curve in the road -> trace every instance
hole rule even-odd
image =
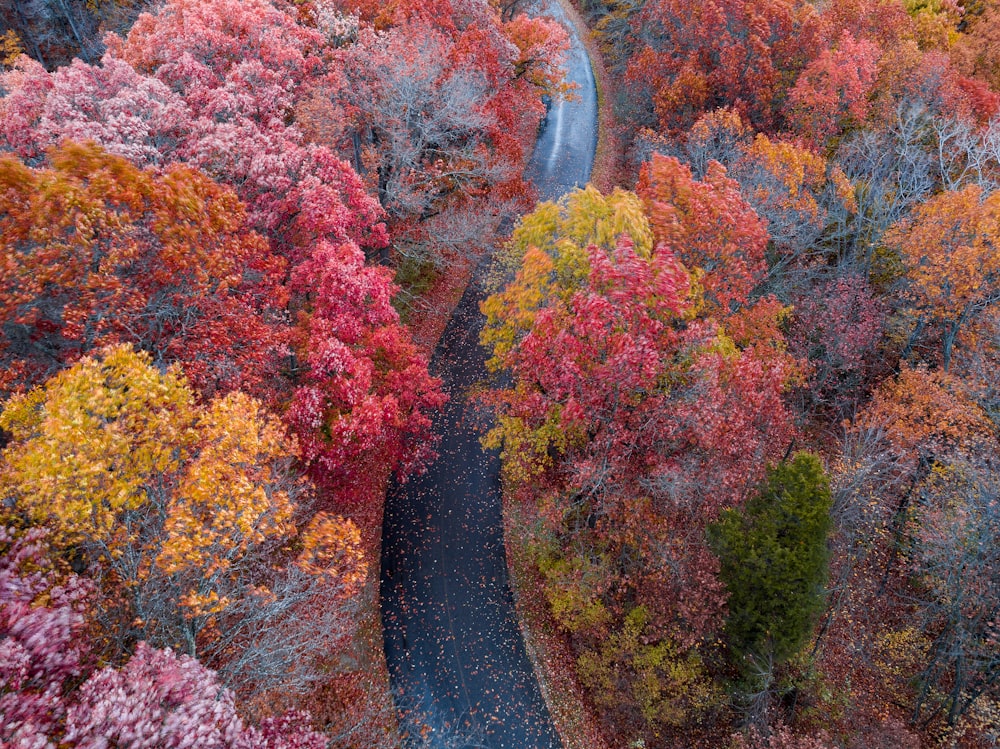
[[[421,477],[389,489],[385,512],[380,593],[386,657],[404,726],[433,747],[487,747],[491,749],[553,749],[561,745],[542,698],[521,637],[508,580],[503,541],[498,456],[482,450],[479,440],[488,417],[466,398],[471,388],[486,378],[485,355],[478,342],[483,320],[478,304],[484,296],[485,262],[463,297],[445,331],[430,366],[452,398],[434,422],[441,439],[438,458]],[[555,103],[536,143],[529,172],[544,199],[554,199],[589,180],[597,142],[596,92],[589,60],[575,29],[556,0],[545,0],[542,12],[563,22],[572,36],[566,76],[579,87],[573,100]]]

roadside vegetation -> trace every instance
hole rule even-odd
[[[568,746],[749,749],[990,748],[1000,743],[1000,8],[999,0],[579,0],[600,93],[601,132],[594,184],[543,204],[523,174],[549,99],[572,94],[561,77],[568,32],[517,0],[93,0],[16,0],[0,10],[0,745],[18,747],[165,746],[368,749],[401,745],[382,652],[376,597],[383,502],[389,478],[412,476],[436,456],[430,420],[447,400],[427,361],[476,264],[495,250],[502,280],[482,306],[492,379],[479,391],[496,416],[483,443],[502,452],[510,558],[529,644]]]

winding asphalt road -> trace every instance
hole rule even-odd
[[[419,478],[391,488],[387,500],[383,534],[381,601],[386,655],[402,721],[412,736],[421,735],[432,748],[485,747],[492,749],[554,749],[561,746],[544,703],[519,631],[509,584],[503,543],[498,456],[482,450],[479,440],[489,417],[467,400],[467,391],[486,377],[484,352],[478,342],[484,319],[479,310],[488,258],[479,268],[447,327],[430,366],[452,398],[435,421],[435,431],[442,436],[437,461]],[[596,147],[597,131],[596,91],[587,53],[557,0],[543,0],[541,12],[563,22],[572,36],[566,77],[579,85],[576,101],[555,103],[537,140],[529,171],[543,199],[554,199],[589,179]]]

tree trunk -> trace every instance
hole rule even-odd
[[[946,374],[949,371],[950,367],[954,342],[960,326],[960,321],[954,321],[947,326],[943,339],[943,370]]]

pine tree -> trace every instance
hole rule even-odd
[[[731,653],[744,670],[763,659],[778,664],[793,655],[805,642],[822,607],[828,572],[827,538],[830,527],[831,494],[828,481],[818,456],[800,451],[792,459],[770,467],[759,492],[741,509],[728,509],[722,512],[719,521],[709,528],[709,541],[720,562],[720,576],[729,592],[728,613],[725,629]]]

